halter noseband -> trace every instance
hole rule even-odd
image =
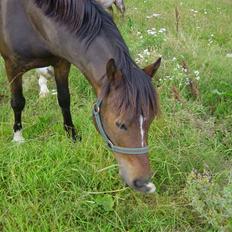
[[[130,148],[117,146],[113,144],[107,135],[105,131],[101,120],[100,113],[101,106],[102,102],[102,99],[97,99],[96,103],[94,104],[93,111],[93,115],[95,119],[97,127],[101,136],[102,136],[108,147],[111,151],[118,153],[126,154],[131,155],[140,155],[148,153],[148,146],[137,148]]]

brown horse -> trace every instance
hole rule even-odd
[[[5,62],[5,66],[12,94],[11,105],[14,112],[15,121],[13,129],[15,141],[22,141],[22,132],[21,114],[25,104],[22,86],[22,75],[28,70],[50,65],[54,67],[55,79],[57,87],[58,101],[62,111],[64,120],[64,128],[73,139],[77,138],[76,131],[72,121],[70,110],[70,96],[68,86],[68,77],[71,63],[78,67],[93,87],[98,99],[98,103],[95,107],[94,114],[99,131],[114,152],[120,168],[120,173],[127,184],[137,190],[145,192],[153,192],[156,188],[150,181],[151,174],[147,152],[147,140],[149,126],[158,112],[158,103],[156,93],[152,85],[150,77],[154,75],[160,64],[160,60],[142,70],[137,66],[130,56],[128,49],[110,15],[104,11],[102,7],[93,0],[1,0],[0,5],[0,52]]]
[[[49,93],[49,91],[47,85],[47,78],[53,77],[54,76],[53,72],[53,68],[51,66],[49,67],[38,68],[36,71],[39,78],[38,85],[39,83],[40,90],[40,94],[39,92],[40,97],[46,97]],[[95,0],[99,3],[106,9],[108,9],[111,13],[113,16],[113,4],[114,4],[121,13],[123,17],[125,12],[125,7],[124,0]]]

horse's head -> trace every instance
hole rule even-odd
[[[155,188],[154,184],[150,182],[151,173],[147,150],[145,149],[148,144],[147,140],[148,136],[148,130],[157,112],[158,105],[155,92],[151,85],[151,80],[148,78],[153,76],[160,65],[161,59],[159,59],[153,64],[142,70],[138,70],[139,76],[130,77],[142,80],[140,88],[137,81],[137,89],[133,91],[133,84],[129,83],[125,84],[126,78],[117,67],[113,59],[108,62],[106,69],[107,83],[101,97],[102,101],[98,110],[100,113],[100,123],[97,124],[98,129],[103,137],[105,136],[109,138],[108,142],[120,148],[121,149],[112,149],[119,164],[120,174],[127,184],[137,190],[143,192],[154,192]],[[103,132],[98,128],[102,125],[104,132]],[[141,109],[147,109],[145,114]],[[145,102],[143,98],[148,98]],[[126,155],[128,147],[130,149]],[[146,88],[142,85],[148,85]],[[146,93],[146,91],[150,91],[151,93]],[[98,121],[95,116],[95,122]],[[134,94],[137,96],[130,96]],[[153,97],[155,99],[148,99]]]

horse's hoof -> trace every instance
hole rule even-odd
[[[14,142],[20,144],[24,143],[25,141],[24,137],[22,135],[22,131],[20,130],[15,132],[14,133],[14,134],[12,142]]]
[[[66,131],[69,138],[71,138],[74,143],[77,142],[75,141],[81,142],[82,138],[80,134],[76,132],[76,131],[75,127],[71,127],[71,126],[64,125],[64,127]]]
[[[80,134],[76,134],[72,136],[72,139],[74,143],[77,142],[81,142],[82,140],[82,136]]]
[[[82,137],[79,133],[77,136],[77,139],[80,143],[82,141]]]

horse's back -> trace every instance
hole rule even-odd
[[[3,56],[8,57],[14,56],[21,57],[26,59],[41,58],[49,56],[49,52],[45,44],[39,36],[35,29],[33,28],[29,18],[26,13],[21,0],[4,0],[0,2],[0,52]]]

